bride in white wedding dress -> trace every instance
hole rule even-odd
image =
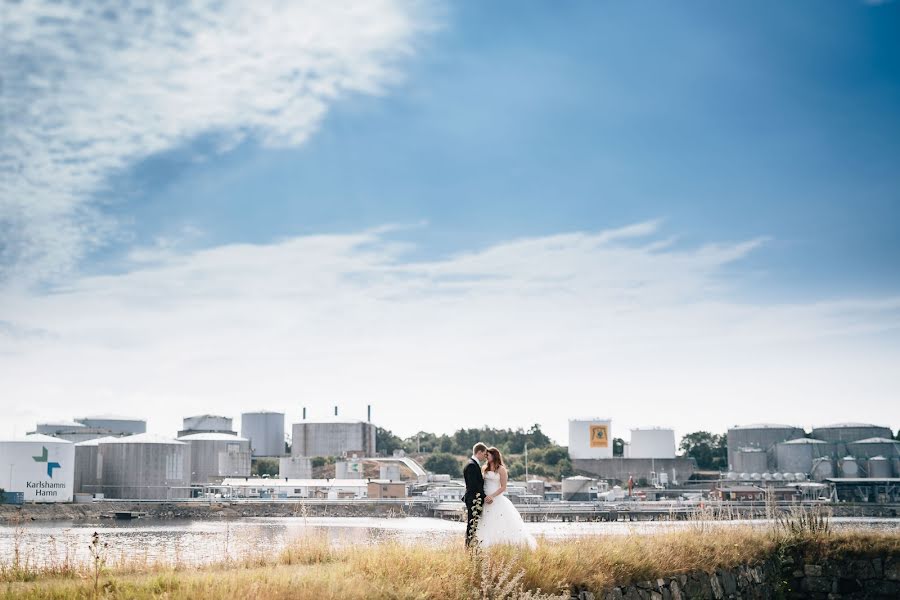
[[[525,525],[518,511],[506,495],[508,473],[499,450],[495,446],[488,449],[487,462],[484,468],[484,493],[494,501],[484,504],[483,511],[479,519],[476,535],[479,545],[485,547],[500,544],[525,545],[534,549],[537,545],[535,538],[527,532]]]

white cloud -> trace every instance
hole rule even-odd
[[[703,428],[720,430],[736,421],[785,420],[805,425],[837,420],[871,420],[897,426],[900,298],[853,299],[784,305],[739,302],[732,286],[733,264],[753,251],[759,240],[682,249],[662,240],[656,222],[616,230],[521,239],[427,263],[407,260],[406,246],[392,242],[389,227],[352,234],[299,237],[268,245],[229,245],[185,254],[168,246],[142,251],[132,270],[120,275],[82,278],[55,292],[7,294],[4,311],[8,326],[0,329],[0,375],[5,401],[39,410],[42,418],[75,416],[87,412],[126,412],[148,416],[153,430],[172,434],[184,415],[210,411],[237,416],[243,409],[280,408],[296,419],[303,405],[323,416],[335,402],[359,417],[370,402],[381,424],[407,434],[421,428],[448,431],[464,425],[525,426],[537,421],[564,443],[567,418],[584,414],[612,414],[617,426],[674,425],[682,432]],[[34,424],[32,415],[11,421],[20,431]]]
[[[272,147],[300,145],[315,131],[333,102],[348,93],[378,94],[397,77],[396,60],[412,51],[417,35],[429,25],[420,5],[392,0],[340,1],[285,1],[197,0],[171,3],[147,2],[126,7],[118,2],[41,2],[3,3],[3,51],[0,55],[0,108],[4,117],[0,160],[0,281],[15,275],[41,279],[69,271],[89,249],[115,236],[117,225],[105,216],[95,200],[111,177],[148,156],[177,147],[198,135],[215,132],[224,151],[249,135]]]

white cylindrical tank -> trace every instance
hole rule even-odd
[[[228,433],[235,434],[232,427],[232,419],[229,417],[205,414],[183,418],[183,430],[179,432],[179,436],[188,435],[195,433]]]
[[[569,419],[569,442],[568,451],[571,459],[585,459],[612,458],[613,454],[612,441],[611,420],[602,418],[589,418],[585,419]]]
[[[890,478],[891,476],[892,469],[890,461],[881,456],[877,456],[868,460],[868,476],[871,478],[877,478],[881,479]]]
[[[814,459],[811,474],[813,480],[820,482],[826,479],[834,477],[834,463],[829,457],[821,457],[820,458]]]
[[[733,456],[733,466],[737,471],[746,472],[763,472],[768,470],[768,457],[766,452],[757,448],[746,448],[736,452]]]
[[[848,478],[854,478],[859,477],[859,466],[856,459],[850,455],[840,461],[841,477]]]
[[[241,419],[241,435],[250,441],[252,456],[257,457],[275,457],[285,455],[285,432],[284,413],[261,411],[255,412],[243,413]]]
[[[75,455],[74,443],[42,434],[30,434],[20,437],[0,440],[0,488],[12,493],[22,492],[25,502],[55,503],[72,501],[74,489]]]
[[[58,420],[48,421],[37,424],[35,433],[40,434],[48,435],[52,436],[61,431],[70,431],[74,429],[84,428],[83,424],[72,421],[61,419]]]
[[[100,464],[101,484],[105,497],[121,499],[141,499],[156,500],[185,498],[190,497],[190,472],[191,466],[190,445],[173,439],[151,434],[139,434],[113,439],[100,443],[98,457]]]
[[[674,429],[654,427],[652,428],[637,428],[631,429],[630,452],[629,458],[644,459],[650,458],[669,459],[675,459],[675,438]]]
[[[198,433],[179,437],[178,441],[190,444],[191,465],[190,478],[192,483],[201,484],[216,483],[223,477],[248,477],[251,472],[250,442],[245,438],[223,433]]]

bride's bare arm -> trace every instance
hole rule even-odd
[[[508,475],[508,471],[505,466],[501,466],[499,470],[500,484],[499,489],[491,496],[496,497],[504,493],[507,489]]]

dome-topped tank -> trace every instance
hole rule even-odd
[[[101,485],[105,497],[123,499],[151,499],[155,500],[185,498],[190,496],[190,446],[186,443],[162,436],[145,433],[102,441],[99,445],[99,461],[101,465]]]
[[[892,468],[891,461],[881,456],[877,456],[868,460],[868,477],[873,478],[885,479],[892,477]]]
[[[768,423],[734,426],[727,431],[729,465],[734,467],[737,453],[750,448],[754,448],[767,452],[780,442],[804,437],[805,433],[802,428],[789,425]]]
[[[855,478],[860,476],[859,465],[856,459],[852,456],[847,456],[840,461],[840,467],[841,477],[846,478]]]
[[[891,458],[900,457],[900,441],[887,438],[880,437],[878,438],[870,438],[856,441],[847,444],[848,453],[854,457],[861,459],[872,458],[876,456],[882,456],[886,458]]]
[[[832,445],[824,441],[805,437],[778,443],[775,449],[777,468],[782,471],[789,472],[798,472],[809,473],[812,469],[814,459],[830,455]]]
[[[856,423],[850,422],[846,423],[839,423],[812,428],[812,437],[821,440],[828,442],[842,442],[846,443],[871,438],[881,437],[888,438],[892,437],[893,433],[888,427],[865,423]]]

